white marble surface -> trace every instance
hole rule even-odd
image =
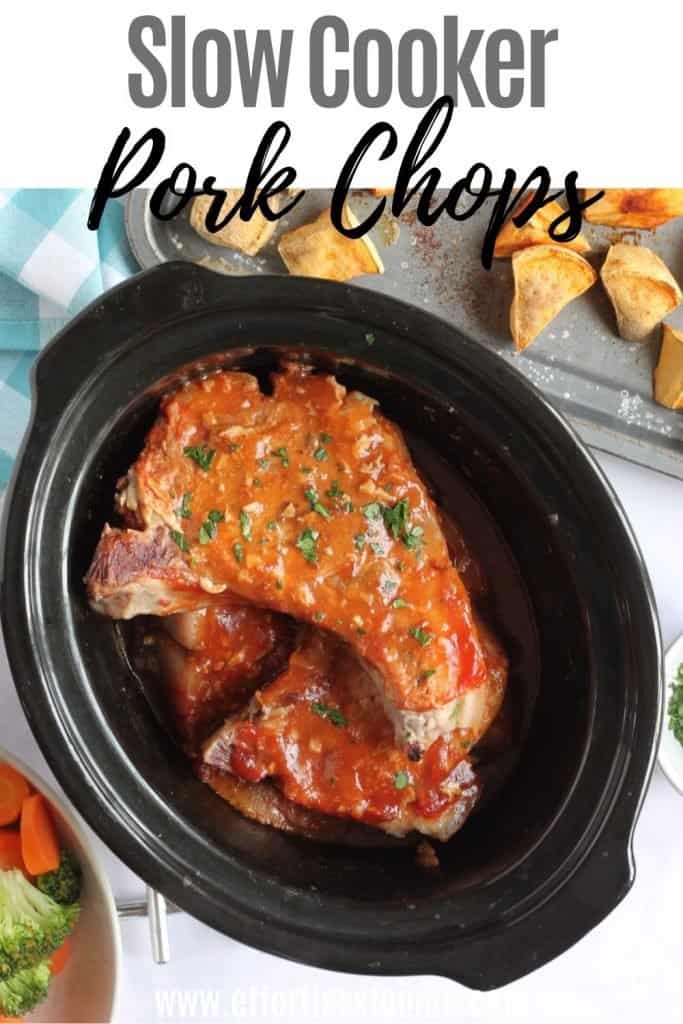
[[[303,967],[265,955],[231,941],[182,914],[171,918],[172,961],[166,966],[153,966],[145,920],[123,921],[124,971],[118,1023],[245,1020],[249,1021],[350,1024],[361,1019],[428,1024],[444,1021],[602,1022],[672,1024],[681,1020],[680,974],[683,961],[683,802],[658,769],[645,803],[636,838],[637,882],[628,897],[607,920],[565,955],[529,977],[495,993],[478,994],[439,978],[382,979],[343,975]],[[683,484],[606,456],[599,458],[630,515],[652,577],[666,646],[683,630]],[[46,775],[50,775],[20,711],[2,647],[0,651],[0,741]],[[141,882],[99,843],[117,896],[131,897],[143,894]]]

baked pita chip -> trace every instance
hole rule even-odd
[[[276,222],[267,220],[257,209],[248,221],[242,220],[238,212],[229,223],[215,233],[211,233],[206,227],[205,222],[206,215],[215,197],[207,195],[201,195],[196,197],[192,205],[190,216],[190,224],[201,237],[212,243],[239,251],[249,255],[256,255],[265,245],[274,233]],[[219,216],[223,216],[232,208],[244,192],[238,189],[228,189]],[[279,197],[276,195],[269,198],[269,204],[275,213],[279,208]]]
[[[601,272],[601,278],[615,311],[619,335],[627,341],[645,341],[663,318],[683,301],[683,293],[666,265],[653,251],[644,246],[617,243],[611,246]]]
[[[506,221],[498,235],[494,249],[494,257],[501,258],[511,257],[514,252],[527,247],[540,244],[554,244],[584,255],[591,249],[586,237],[581,233],[571,241],[562,243],[552,239],[549,234],[549,226],[566,211],[557,201],[552,201],[535,212],[527,223],[521,227],[515,226],[511,218]],[[521,213],[531,200],[533,193],[523,198],[513,211],[513,216]]]
[[[516,251],[512,257],[512,263],[515,291],[510,313],[510,329],[518,352],[525,349],[557,315],[566,305],[591,287],[597,279],[597,274],[584,257],[564,247],[556,245],[535,245]]]
[[[683,216],[683,189],[607,189],[603,198],[587,208],[584,212],[584,219],[591,223],[616,227],[650,229],[655,228],[674,218]],[[584,197],[593,194],[596,190],[584,193]]]
[[[667,324],[663,324],[663,332],[662,345],[658,362],[654,372],[654,397],[658,403],[671,409],[683,409],[683,330],[675,329]]]
[[[384,266],[375,246],[367,235],[359,239],[351,239],[342,234],[332,225],[329,209],[324,211],[312,222],[283,235],[278,244],[278,251],[291,274],[343,281],[365,274],[384,273]],[[344,206],[343,221],[345,226],[357,227],[358,221],[348,206]]]

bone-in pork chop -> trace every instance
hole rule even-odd
[[[441,839],[448,839],[464,822],[478,795],[478,783],[465,754],[471,742],[471,729],[454,730],[449,740],[438,739],[419,762],[414,762],[397,744],[375,687],[352,650],[332,635],[311,629],[293,655],[286,671],[265,689],[257,692],[247,712],[230,720],[203,746],[203,762],[253,784],[271,779],[289,801],[320,813],[355,820],[401,837],[416,830]]]
[[[156,629],[146,628],[146,637],[153,642],[156,672],[160,675],[170,709],[173,724],[188,753],[194,754],[212,730],[230,714],[242,709],[258,686],[269,682],[285,668],[294,645],[296,628],[286,617],[225,598],[211,607],[158,619]]]
[[[230,592],[250,602],[326,628],[352,646],[368,668],[401,745],[420,752],[451,731],[458,698],[484,681],[486,666],[467,591],[451,561],[435,507],[413,465],[399,430],[379,414],[374,401],[358,393],[349,393],[331,376],[310,374],[299,366],[275,376],[273,396],[262,393],[256,379],[244,373],[223,372],[188,384],[163,401],[159,418],[119,493],[119,509],[138,526],[138,561],[119,557],[119,545],[132,552],[131,530],[105,533],[87,580],[93,607],[119,618],[140,613],[149,578],[156,615],[174,611],[173,594],[182,608],[210,603],[218,593]],[[183,572],[156,564],[149,546],[161,528],[174,543]]]

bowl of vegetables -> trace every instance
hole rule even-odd
[[[683,634],[670,646],[665,658],[665,672],[666,694],[659,751],[659,764],[673,786],[683,795]]]
[[[115,906],[107,878],[84,831],[62,799],[29,768],[0,747],[0,1021],[21,1020],[40,1022],[110,1022],[114,1016],[120,963],[120,938]]]

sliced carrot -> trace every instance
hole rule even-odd
[[[51,972],[51,976],[55,976],[61,973],[67,965],[71,955],[71,947],[70,940],[67,938],[64,942],[52,955],[50,959]]]
[[[0,832],[0,870],[9,870],[15,868],[24,871],[24,866],[21,847],[21,841],[19,832],[15,830],[3,829]]]
[[[0,761],[0,826],[11,824],[18,819],[21,812],[23,802],[29,795],[30,790],[27,782],[13,767]]]
[[[25,799],[22,806],[20,830],[23,862],[28,872],[34,876],[58,869],[60,861],[59,843],[47,803],[41,794],[35,794]]]

